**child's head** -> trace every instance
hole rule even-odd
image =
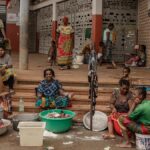
[[[51,42],[52,45],[55,45],[55,41],[53,39]]]
[[[5,54],[5,49],[3,45],[0,45],[0,57],[3,57]]]
[[[84,54],[90,53],[91,50],[90,45],[91,44],[86,44],[83,49],[82,52]]]
[[[140,103],[145,99],[147,95],[146,88],[144,87],[139,87],[135,88],[134,94],[134,98],[137,99],[138,99],[139,103]]]
[[[114,24],[113,23],[109,23],[108,28],[111,30],[115,29],[114,28]]]
[[[123,69],[123,77],[128,77],[130,73],[131,69],[130,71],[130,68],[125,66]]]

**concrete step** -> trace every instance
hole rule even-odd
[[[62,85],[66,86],[64,85],[70,86],[68,85],[73,86],[79,86],[84,87],[82,86],[87,86],[89,85],[88,81],[88,77],[85,81],[85,79],[83,80],[80,79],[79,81],[77,76],[76,80],[75,78],[69,78],[68,79],[66,75],[65,78],[57,78],[62,84]],[[42,79],[41,77],[29,77],[26,75],[27,76],[23,75],[25,76],[18,76],[17,79],[17,83],[20,84],[31,84],[38,85],[39,83]],[[99,86],[114,87],[118,85],[118,79],[110,79],[112,78],[105,80],[104,78],[100,78],[98,81]],[[67,80],[65,79],[67,78]]]
[[[90,111],[90,105],[72,105],[72,107],[68,107],[65,109],[67,109],[78,112],[86,112]],[[26,112],[39,112],[42,110],[40,109],[36,107],[35,108],[35,103],[31,102],[26,102],[24,103],[25,111]],[[110,113],[110,109],[109,106],[106,106],[96,105],[96,108],[95,109],[99,111],[105,112],[106,113]],[[18,111],[19,109],[19,103],[14,101],[12,103],[13,111]]]
[[[23,98],[25,102],[34,102],[35,104],[36,98],[36,97],[34,93],[27,93],[21,92],[17,92],[13,97],[13,101],[19,101],[20,97],[21,97]],[[90,104],[90,100],[91,101],[88,96],[89,95],[74,95],[71,101],[72,101],[72,104],[82,104],[80,105],[85,104]],[[99,104],[104,105],[109,104],[110,100],[110,95],[99,95],[96,99],[97,104]]]
[[[72,92],[79,95],[88,95],[89,93],[89,87],[85,87],[69,86],[63,86],[63,89],[67,92]],[[35,93],[35,87],[36,89],[37,85],[28,85],[18,84],[17,86],[16,84],[15,91],[18,92],[22,92],[31,93]],[[113,89],[114,88],[104,87],[99,87],[98,89],[98,93],[103,94],[111,93]]]

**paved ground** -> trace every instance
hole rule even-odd
[[[46,150],[49,146],[49,150],[53,148],[55,150],[124,150],[115,146],[121,140],[118,136],[116,140],[103,140],[100,132],[92,132],[85,129],[81,126],[74,126],[69,132],[62,134],[55,134],[51,135],[48,137],[44,137],[44,143],[42,147],[20,147],[19,144],[19,137],[18,133],[10,129],[7,134],[4,135],[0,137],[0,150]],[[49,65],[46,62],[47,56],[42,54],[40,59],[39,60],[39,55],[33,54],[31,54],[30,57],[29,69],[33,74],[35,78],[42,78],[42,70]],[[60,77],[66,78],[66,76],[68,80],[70,80],[74,79],[83,81],[87,81],[87,66],[82,66],[81,69],[65,71],[61,72],[58,69],[58,67],[54,68],[58,77],[62,78]],[[122,74],[122,68],[119,68],[114,70],[110,70],[106,69],[106,65],[98,68],[98,72],[99,80],[108,79],[112,82],[112,78],[115,82]],[[131,75],[135,77],[135,78],[138,77],[138,81],[141,82],[140,79],[143,80],[141,79],[147,78],[146,82],[149,81],[149,77],[150,69],[148,68],[138,68],[134,69],[133,67]],[[14,65],[17,70],[18,66],[18,55],[13,56],[14,64]],[[29,74],[24,71],[23,74],[27,76]],[[135,148],[132,148],[127,150],[135,150]],[[16,72],[21,74],[21,71]],[[143,84],[145,83],[142,80]],[[31,78],[31,76],[28,77]]]
[[[54,133],[49,134],[49,137],[44,137],[44,143],[42,147],[20,147],[19,144],[19,134],[11,129],[4,135],[0,137],[0,150],[53,150],[51,149],[57,150],[123,150],[125,149],[118,148],[115,146],[120,140],[120,136],[119,138],[118,136],[116,140],[103,140],[101,134],[102,136],[102,132],[92,132],[88,130],[87,130],[82,126],[73,126],[73,128],[68,132],[61,134],[52,134]],[[128,150],[135,150],[135,148],[128,148]]]
[[[48,62],[47,61],[47,55],[39,54],[30,54],[29,57],[29,66],[28,70],[20,70],[18,69],[19,63],[18,54],[13,54],[12,56],[13,60],[13,64],[17,73],[17,78],[26,78],[26,79],[34,77],[34,80],[41,80],[43,77],[43,70],[46,68],[50,67]],[[87,82],[88,68],[88,66],[86,65],[80,65],[80,68],[78,69],[64,70],[63,71],[58,69],[60,68],[57,66],[55,66],[51,67],[55,70],[56,76],[56,78],[60,80],[61,81],[63,81],[67,79],[67,81],[76,81]],[[98,81],[102,83],[104,82],[111,83],[118,83],[118,78],[119,80],[122,76],[122,67],[120,66],[119,65],[117,69],[107,69],[107,67],[111,65],[108,64],[103,64],[105,65],[99,66],[97,68]],[[143,85],[148,85],[150,84],[150,80],[149,76],[150,72],[150,68],[148,67],[132,67],[131,70],[131,77],[133,81],[133,83]]]

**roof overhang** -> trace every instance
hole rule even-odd
[[[42,8],[53,4],[54,3],[62,2],[63,1],[67,1],[65,0],[45,0],[45,1],[38,3],[40,4],[32,5],[30,7],[31,12],[32,11],[37,10]]]

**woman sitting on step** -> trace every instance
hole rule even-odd
[[[45,108],[62,108],[66,107],[70,105],[70,99],[71,99],[73,95],[71,92],[70,94],[63,91],[61,83],[57,80],[55,78],[55,74],[53,70],[49,68],[44,70],[44,78],[46,78],[42,81],[41,81],[36,90],[37,99],[36,104],[37,107]]]
[[[114,89],[113,93],[112,91],[111,102],[111,110],[112,112],[108,118],[108,132],[107,134],[103,134],[103,138],[106,139],[111,139],[115,138],[114,129],[115,129],[117,133],[121,135],[121,131],[118,124],[117,119],[118,119],[120,115],[125,114],[123,115],[127,115],[128,112],[131,106],[132,102],[132,94],[129,90],[130,86],[130,84],[128,80],[121,79],[119,82],[120,88],[118,89]]]
[[[10,93],[14,93],[14,87],[13,89],[14,83],[14,79],[15,73],[14,75],[13,67],[12,63],[11,58],[7,53],[6,55],[6,51],[3,45],[0,45],[0,74],[4,85],[9,87],[9,91]]]

